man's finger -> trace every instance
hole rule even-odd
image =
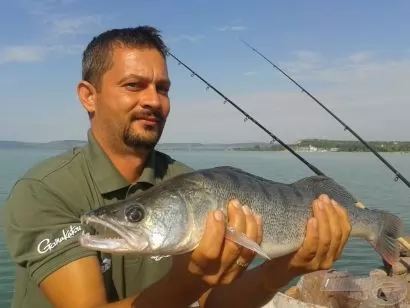
[[[224,214],[220,211],[216,211],[210,213],[207,218],[205,230],[200,242],[197,248],[193,251],[192,255],[192,259],[199,267],[203,268],[207,266],[210,261],[216,260],[220,256],[224,241],[225,237],[225,231]]]
[[[263,220],[261,215],[255,215],[255,219],[257,224],[258,230],[257,243],[260,245],[262,241],[263,237]]]
[[[253,214],[249,207],[245,205],[243,208],[243,211],[245,215],[246,227],[246,236],[251,240],[256,242],[258,238],[258,225],[254,215]],[[242,248],[241,256],[244,261],[247,262],[251,262],[255,254],[253,251],[246,248]]]
[[[317,202],[317,206],[315,212],[315,217],[317,218],[318,226],[319,237],[319,241],[315,258],[316,263],[317,261],[319,266],[325,259],[331,242],[330,227],[325,207],[330,205],[323,202],[320,198]]]
[[[232,200],[228,205],[228,225],[232,227],[237,231],[242,233],[246,233],[246,220],[245,215],[240,204],[238,200]],[[222,257],[222,263],[229,259],[236,260],[242,249],[242,246],[234,242],[228,240],[225,242],[225,246]]]
[[[333,201],[332,202],[332,203],[336,211],[339,215],[339,219],[341,227],[342,235],[337,254],[337,256],[338,260],[341,256],[344,248],[350,235],[351,230],[351,226],[347,211],[345,208],[337,204],[337,202]]]
[[[331,241],[326,260],[322,263],[324,267],[331,267],[334,261],[336,260],[342,237],[342,233],[339,215],[335,208],[328,197],[327,199],[327,203],[325,207],[329,224],[330,233],[331,237]]]
[[[318,224],[317,221],[316,217],[312,217],[308,219],[305,238],[304,240],[301,248],[299,249],[298,254],[304,261],[304,262],[308,262],[313,259],[315,257],[319,242]],[[317,205],[314,201],[313,208],[317,207]]]

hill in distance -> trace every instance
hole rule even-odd
[[[162,143],[158,144],[156,148],[159,150],[223,150],[239,148],[252,148],[256,146],[260,146],[263,147],[268,145],[268,143],[252,142],[247,143],[212,143],[208,144],[198,143]],[[71,148],[75,146],[81,146],[87,143],[83,140],[60,140],[48,142],[41,143],[33,142],[9,141],[0,141],[0,149],[18,149],[22,148],[57,149],[67,149]]]
[[[164,151],[169,150],[194,151],[224,151],[228,150],[243,151],[281,151],[285,150],[282,146],[276,143],[273,145],[267,142],[248,142],[244,143],[161,143],[157,145],[156,149]],[[360,152],[369,151],[365,146],[358,141],[354,140],[339,140],[317,139],[302,139],[293,144],[288,145],[296,151],[304,151],[314,152],[318,151],[349,152]],[[17,149],[30,148],[63,150],[86,144],[85,140],[59,140],[43,143],[38,143],[14,141],[0,141],[0,149]],[[410,141],[368,141],[368,144],[372,146],[377,152],[410,152]]]

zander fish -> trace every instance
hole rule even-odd
[[[307,220],[312,216],[312,202],[321,194],[326,194],[346,208],[352,225],[351,236],[364,238],[389,263],[397,262],[399,255],[399,245],[397,238],[401,236],[402,224],[401,219],[395,215],[381,210],[358,208],[354,197],[343,187],[327,176],[311,176],[289,184],[272,181],[249,173],[235,167],[221,166],[208,169],[199,170],[177,176],[130,198],[86,213],[81,217],[82,223],[89,224],[96,230],[96,234],[83,234],[80,238],[81,245],[91,249],[120,254],[131,253],[142,255],[163,256],[181,254],[191,251],[196,248],[203,234],[207,215],[211,210],[220,209],[226,213],[228,201],[235,198],[251,208],[253,212],[263,217],[263,240],[260,246],[232,228],[227,228],[225,237],[257,252],[261,257],[272,259],[296,251],[301,245],[305,236]]]

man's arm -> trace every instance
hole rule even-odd
[[[108,303],[106,297],[105,288],[100,270],[100,266],[97,258],[93,256],[80,259],[70,263],[51,274],[39,285],[53,306],[58,307],[110,308],[131,307],[186,307],[195,301],[210,287],[198,277],[181,276],[180,278],[167,276],[153,285],[147,288],[147,297],[145,292],[131,296],[115,303]]]
[[[332,201],[326,196],[322,196],[313,203],[313,209],[314,217],[308,221],[307,230],[304,242],[301,248],[296,252],[264,263],[260,266],[246,272],[239,278],[228,285],[222,285],[216,286],[200,299],[201,307],[226,307],[247,308],[260,307],[269,302],[279,289],[285,286],[294,278],[306,273],[318,270],[331,268],[333,264],[341,255],[350,233],[351,227],[346,210]]]

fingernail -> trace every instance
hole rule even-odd
[[[317,226],[317,219],[316,218],[312,218],[311,223],[313,228],[314,227],[316,230]]]
[[[249,207],[245,205],[245,206],[242,207],[242,209],[246,216],[247,214],[248,216],[251,215],[251,212]]]
[[[260,215],[255,215],[255,219],[258,225],[262,225],[263,220],[262,222],[262,216]]]
[[[235,199],[235,200],[232,201],[233,205],[237,208],[241,207],[240,206],[239,201]]]
[[[220,211],[216,211],[214,214],[214,218],[218,221],[222,221],[224,217],[223,213]]]
[[[325,194],[321,196],[321,200],[325,202],[329,202],[330,200],[328,196],[328,195]]]
[[[336,201],[333,199],[331,199],[331,202],[333,206],[337,206],[338,205]]]
[[[323,210],[324,209],[324,205],[322,201],[320,200],[318,200],[318,205],[319,209]]]

